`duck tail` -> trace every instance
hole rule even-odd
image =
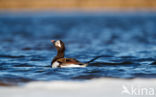
[[[86,63],[87,65],[92,62],[101,57],[105,57],[103,56],[96,56],[96,57],[92,59]]]

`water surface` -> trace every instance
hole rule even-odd
[[[115,13],[104,13],[96,15],[92,14],[77,13],[79,14],[66,13],[58,14],[49,12],[45,13],[36,13],[38,14],[24,13],[16,14],[12,13],[6,14],[8,13],[1,12],[0,17],[0,84],[19,84],[32,81],[39,81],[62,80],[87,80],[95,78],[107,77],[114,78],[124,78],[128,79],[135,78],[156,78],[156,13]],[[86,68],[64,68],[52,69],[50,65],[52,58],[56,55],[56,51],[50,42],[51,39],[57,40],[59,39],[65,42],[66,48],[66,57],[75,58],[83,62],[87,62],[94,58],[99,57]]]

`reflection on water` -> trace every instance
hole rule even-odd
[[[84,80],[88,79],[104,77],[123,78],[134,78],[138,77],[145,78],[155,78],[156,76],[156,14],[150,13],[149,14],[145,13],[141,15],[133,13],[127,14],[122,13],[118,14],[84,15],[56,15],[45,13],[41,13],[34,15],[5,15],[4,13],[0,15],[0,81],[0,85],[11,84],[15,84],[26,83],[24,82],[43,80],[41,81],[56,80]],[[64,41],[66,45],[66,57],[72,57],[77,59],[83,62],[87,62],[91,60],[91,59],[95,59],[88,67],[84,68],[64,68],[52,69],[50,65],[51,59],[56,55],[56,51],[50,42],[51,39],[60,39]]]

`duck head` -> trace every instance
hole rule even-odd
[[[54,41],[56,40],[51,40],[51,41],[58,51],[59,50],[65,50],[65,46],[63,42],[60,40]]]
[[[61,57],[60,58],[64,57],[65,46],[63,42],[60,40],[54,41],[56,40],[51,40],[51,41],[57,50],[57,57]]]

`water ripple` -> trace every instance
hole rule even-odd
[[[38,81],[61,80],[88,80],[94,78],[108,77],[113,78],[124,78],[128,79],[135,78],[156,78],[156,35],[155,31],[156,23],[156,14],[154,13],[143,15],[136,14],[132,13],[127,15],[120,12],[121,15],[114,14],[114,15],[105,14],[101,14],[101,16],[89,15],[69,16],[52,16],[42,17],[42,12],[36,16],[19,16],[13,15],[7,16],[0,14],[0,55],[0,86],[5,86],[22,84],[31,81]],[[60,39],[64,41],[66,45],[66,57],[70,57],[75,58],[83,62],[90,62],[89,66],[85,68],[60,68],[52,69],[50,65],[52,58],[56,55],[56,51],[50,42],[51,38],[55,40]]]

